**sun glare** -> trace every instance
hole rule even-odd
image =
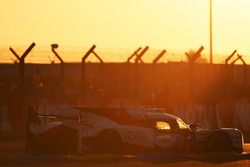
[[[8,46],[13,45],[27,45],[33,41],[43,45],[50,45],[53,41],[66,46],[76,46],[87,47],[95,44],[100,47],[105,48],[120,48],[135,49],[139,47],[148,45],[153,48],[170,50],[183,53],[191,48],[196,49],[202,45],[205,47],[204,54],[208,56],[209,48],[209,0],[156,0],[130,0],[126,1],[120,0],[82,0],[66,1],[68,0],[54,1],[45,0],[39,2],[30,0],[24,1],[13,0],[1,2],[0,9],[1,31],[0,45]],[[214,53],[219,55],[222,54],[226,55],[236,49],[240,50],[243,55],[250,54],[250,50],[248,44],[250,24],[246,18],[250,16],[249,8],[250,4],[249,0],[213,0],[213,37]]]

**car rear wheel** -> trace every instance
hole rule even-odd
[[[77,148],[77,139],[78,131],[77,131],[74,129],[67,127],[61,126],[57,134],[56,135],[55,140],[52,142],[56,144],[54,146],[55,150],[56,150],[60,152],[76,152]]]
[[[77,148],[77,131],[71,128],[63,126],[58,126],[49,130],[44,133],[37,136],[36,135],[35,142],[35,146],[37,151],[42,152],[75,152]]]
[[[122,143],[119,135],[114,132],[110,131],[106,131],[106,132],[101,133],[98,138],[98,142],[97,149],[99,153],[113,153],[118,154],[122,153]]]
[[[231,139],[229,138],[227,134],[221,133],[216,133],[214,134],[213,134],[208,138],[207,143],[207,150],[210,152],[215,152],[219,151],[230,152],[233,150],[232,145]]]

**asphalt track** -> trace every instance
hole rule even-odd
[[[122,156],[106,154],[104,155],[76,155],[46,154],[40,154],[28,153],[24,151],[24,147],[23,142],[5,142],[0,141],[0,166],[3,167],[28,166],[32,167],[35,166],[52,167],[56,166],[65,167],[78,167],[82,166],[89,167],[94,167],[99,166],[106,167],[126,167],[130,166],[143,167],[156,167],[160,166],[177,167],[181,166],[190,167],[208,167],[212,166],[229,167],[250,167],[250,144],[245,144],[244,149],[244,153],[240,154],[223,153],[203,154],[184,155],[180,154],[162,153],[158,153],[135,155],[126,155]]]

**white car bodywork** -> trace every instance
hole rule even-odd
[[[123,145],[132,145],[152,149],[159,148],[165,150],[169,150],[182,151],[186,141],[193,140],[195,137],[195,142],[205,144],[210,136],[216,132],[222,132],[228,135],[228,136],[232,142],[232,148],[239,152],[243,152],[243,136],[239,130],[229,128],[219,129],[200,129],[192,130],[179,118],[165,112],[165,110],[156,108],[151,108],[111,109],[100,109],[74,108],[75,114],[69,113],[70,116],[75,118],[79,116],[79,121],[52,121],[39,126],[32,126],[31,131],[35,136],[44,133],[53,127],[64,126],[77,130],[82,139],[89,139],[96,143],[101,133],[108,130],[114,132],[120,139]],[[158,121],[165,122],[169,125],[168,129],[157,129],[155,123]],[[91,149],[87,144],[84,148]],[[67,112],[63,114],[67,117]]]

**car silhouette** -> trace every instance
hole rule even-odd
[[[30,113],[29,129],[27,137],[27,146],[32,150],[80,151],[81,152],[110,153],[143,153],[151,151],[157,151],[187,153],[214,151],[220,151],[235,152],[239,153],[243,152],[243,146],[244,142],[242,133],[238,130],[233,128],[224,128],[212,129],[202,128],[194,124],[188,125],[179,118],[166,112],[165,109],[155,108],[100,108],[78,107],[72,107],[48,114],[37,114],[33,107],[31,108]]]

